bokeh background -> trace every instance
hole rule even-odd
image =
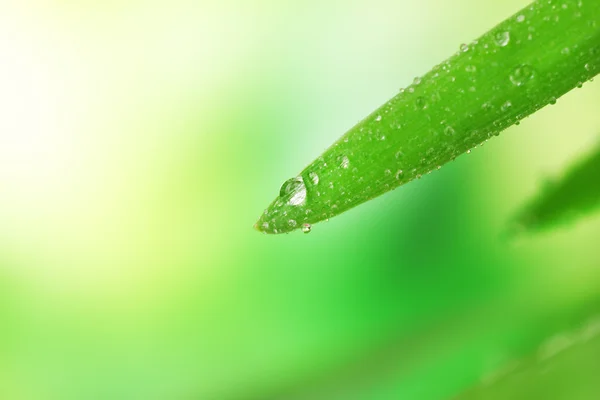
[[[2,3],[0,15],[0,398],[8,400],[154,399],[249,400],[511,398],[598,399],[600,389],[593,372],[600,368],[599,326],[600,304],[600,215],[589,214],[570,225],[539,233],[506,238],[507,221],[541,186],[595,146],[600,134],[600,82],[589,83],[437,172],[315,227],[310,235],[263,236],[251,228],[261,212],[277,194],[281,183],[301,170],[349,128],[428,69],[527,4],[527,0],[485,2],[472,0],[372,1],[114,0],[9,0]]]

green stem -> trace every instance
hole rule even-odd
[[[275,200],[264,213],[255,226],[264,233],[285,233],[330,218],[436,169],[545,106],[556,102],[559,97],[600,73],[600,0],[535,1],[472,43],[462,46],[456,54],[434,68],[355,126],[314,161],[297,177],[286,182]]]

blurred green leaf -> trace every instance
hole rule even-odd
[[[591,321],[578,331],[561,334],[551,338],[541,346],[538,353],[518,362],[510,362],[490,376],[483,380],[481,384],[455,399],[459,400],[542,399],[565,400],[596,400],[600,391],[600,382],[597,377],[600,366],[600,318]]]
[[[463,44],[457,53],[422,77],[415,78],[414,83],[355,126],[298,175],[284,183],[278,196],[254,226],[264,233],[285,233],[301,228],[308,233],[312,224],[330,218],[436,169],[463,153],[492,137],[548,104],[554,104],[557,98],[600,73],[600,3],[593,1],[543,1],[533,3],[470,44]]]
[[[597,180],[600,175],[600,145],[593,153],[583,158],[566,170],[563,176],[552,181],[547,181],[540,190],[536,197],[531,200],[516,216],[511,227],[511,231],[518,232],[523,230],[530,231],[537,231],[549,229],[561,224],[568,224],[600,208],[600,185]]]

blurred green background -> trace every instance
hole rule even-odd
[[[600,368],[596,318],[600,313],[600,215],[591,214],[569,226],[512,240],[503,238],[507,222],[548,176],[554,176],[596,144],[600,131],[600,83],[589,83],[439,171],[315,227],[310,235],[263,236],[251,226],[278,192],[280,184],[299,171],[356,122],[443,59],[528,3],[524,0],[485,2],[472,0],[279,2],[231,0],[111,1],[8,0],[0,14],[0,398],[10,400],[132,399],[283,400],[363,400],[465,398],[535,398],[596,399],[600,388],[591,372]],[[549,342],[556,357],[536,356]],[[510,376],[506,384],[494,384],[503,370]],[[561,373],[546,375],[552,362]]]

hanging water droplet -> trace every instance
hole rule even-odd
[[[303,204],[306,202],[307,192],[306,187],[302,178],[303,177],[296,177],[290,179],[283,184],[280,190],[280,197],[285,200],[289,198],[288,203],[293,206],[298,206]]]
[[[302,232],[306,234],[311,232],[312,228],[312,226],[310,224],[306,223],[302,225]]]
[[[510,32],[508,31],[504,31],[500,32],[497,32],[494,37],[495,41],[496,44],[500,47],[505,47],[510,41]]]
[[[318,174],[314,172],[310,172],[309,174],[309,178],[310,178],[314,185],[318,185],[319,183],[319,178]]]
[[[468,150],[467,151],[466,153],[468,154],[471,154],[472,150],[470,149]]]
[[[549,104],[551,105],[555,105],[557,101],[558,100],[554,97],[551,97],[549,100]]]
[[[460,51],[463,52],[468,52],[469,50],[469,46],[466,44],[461,44],[460,47]]]
[[[510,79],[513,84],[517,86],[521,86],[525,84],[530,80],[534,79],[536,72],[534,68],[527,64],[517,65],[510,75]]]

